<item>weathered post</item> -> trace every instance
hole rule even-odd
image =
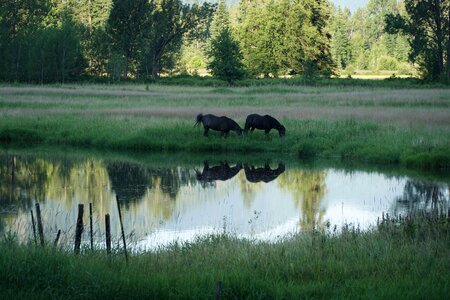
[[[12,165],[11,172],[11,180],[13,184],[15,180],[15,170],[16,162],[16,158],[17,157],[13,156],[11,158],[11,167]]]
[[[222,283],[223,282],[219,281],[216,283],[215,294],[215,298],[216,300],[220,300],[221,299],[221,295]]]
[[[106,240],[106,246],[107,254],[110,255],[111,253],[111,240],[110,223],[110,216],[111,215],[107,214],[105,216],[105,222]]]
[[[118,210],[119,218],[121,229],[122,238],[123,242],[125,255],[126,261],[128,264],[128,256],[126,247],[126,243],[124,230],[123,225],[121,211],[120,207],[119,200],[118,196],[116,194],[116,199]]]
[[[57,233],[56,240],[55,238],[53,246],[56,247],[57,247],[61,232],[60,228]]]
[[[41,246],[44,247],[45,243],[44,239],[43,226],[42,222],[40,206],[39,203],[36,203],[35,205],[36,211],[37,223],[38,227],[38,231],[40,239]]]
[[[92,203],[89,203],[90,222],[90,241],[91,251],[95,250],[94,249],[93,242],[93,216],[92,207]]]
[[[37,245],[37,242],[36,229],[34,215],[32,209],[30,210],[32,223],[33,234],[35,245]]]
[[[83,222],[84,206],[83,204],[79,204],[78,207],[78,214],[76,226],[75,239],[75,243],[74,250],[75,254],[79,254],[80,252],[81,241],[81,237],[83,230]]]

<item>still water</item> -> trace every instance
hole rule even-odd
[[[189,242],[201,235],[226,232],[245,238],[262,241],[275,241],[289,236],[300,231],[326,227],[338,229],[345,224],[350,224],[363,230],[375,225],[385,212],[391,215],[408,214],[419,210],[447,212],[449,208],[449,195],[450,185],[447,179],[426,180],[397,174],[329,167],[307,167],[295,162],[248,163],[242,162],[210,162],[195,160],[189,163],[171,162],[170,157],[165,161],[148,162],[130,159],[92,158],[87,157],[18,155],[8,153],[0,156],[0,232],[15,232],[23,242],[32,238],[30,209],[39,201],[43,215],[45,238],[52,242],[59,228],[62,232],[60,243],[67,246],[73,243],[78,204],[83,203],[87,213],[89,203],[93,204],[94,227],[93,232],[97,247],[104,247],[105,214],[111,214],[112,233],[118,243],[120,231],[116,196],[121,207],[126,235],[134,250],[153,249],[176,242]],[[83,238],[86,244],[90,233],[88,214],[84,214],[85,231]]]

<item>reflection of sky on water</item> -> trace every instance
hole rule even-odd
[[[180,242],[192,241],[196,234],[222,233],[224,225],[227,231],[235,234],[240,237],[264,241],[273,241],[299,231],[299,218],[301,214],[299,208],[295,207],[292,194],[280,188],[276,180],[264,185],[262,189],[257,191],[250,207],[245,207],[242,195],[240,191],[237,177],[225,182],[218,182],[216,187],[210,187],[204,190],[198,189],[194,193],[181,190],[179,200],[181,207],[176,208],[175,216],[179,216],[162,224],[138,245],[142,248],[152,248],[165,245],[176,240]],[[327,191],[320,205],[325,210],[324,221],[329,221],[331,226],[337,225],[339,227],[345,223],[359,224],[361,229],[367,229],[370,225],[374,225],[383,212],[389,212],[394,199],[402,194],[405,179],[388,178],[379,174],[369,174],[362,172],[356,172],[349,174],[334,170],[328,170],[326,180]],[[199,201],[197,207],[184,209],[185,197],[194,196],[205,201]],[[206,201],[212,197],[215,201]]]
[[[4,212],[0,214],[0,231],[11,229],[17,232],[23,241],[30,237],[30,211],[37,199],[41,204],[47,240],[53,240],[58,229],[62,230],[61,243],[73,244],[73,233],[78,203],[84,203],[86,213],[88,203],[92,201],[94,208],[94,232],[99,246],[104,238],[104,214],[110,214],[112,235],[118,240],[119,228],[116,200],[117,192],[125,199],[121,199],[125,231],[134,242],[134,249],[152,249],[172,243],[193,241],[196,236],[227,231],[240,237],[261,241],[274,241],[305,229],[322,228],[327,222],[332,228],[336,225],[338,229],[346,223],[366,229],[375,224],[383,213],[407,213],[413,206],[428,209],[431,195],[436,198],[444,211],[448,210],[449,192],[448,185],[417,180],[404,177],[389,177],[382,174],[359,171],[348,172],[335,169],[311,170],[279,165],[276,173],[267,166],[258,168],[241,167],[239,173],[231,172],[234,166],[223,165],[217,168],[209,165],[208,181],[199,181],[198,172],[202,167],[191,168],[178,167],[163,169],[119,162],[106,162],[99,160],[91,160],[72,162],[66,165],[60,161],[18,158],[13,182],[10,177],[11,172],[7,164],[1,165],[0,207]],[[256,183],[248,181],[249,172],[253,172],[252,181],[258,181],[258,177],[273,180],[267,183],[260,181]],[[85,215],[86,228],[83,239],[87,241],[89,232],[87,213]],[[414,203],[406,199],[411,192],[415,198]],[[232,177],[228,180],[209,180],[216,175],[219,179]],[[210,174],[212,170],[219,170],[220,174]]]
[[[330,221],[331,224],[340,226],[346,223],[351,223],[365,229],[374,224],[379,216],[380,218],[383,212],[390,212],[394,199],[403,194],[403,188],[406,182],[405,178],[387,178],[380,174],[368,174],[364,172],[354,172],[350,175],[343,172],[333,171],[328,173],[326,184],[328,191],[323,200],[322,205],[326,210],[325,219]]]

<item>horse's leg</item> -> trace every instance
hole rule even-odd
[[[226,138],[228,136],[229,130],[223,130],[225,131],[221,131],[221,136]]]
[[[268,140],[270,140],[270,134],[269,136],[270,129],[266,129],[265,131],[265,135]]]
[[[244,132],[246,135],[250,127],[248,123],[246,123],[244,128]]]
[[[210,127],[206,126],[204,128],[204,136],[207,137],[208,135],[209,128]]]
[[[252,133],[255,129],[255,127],[251,127],[250,130]]]

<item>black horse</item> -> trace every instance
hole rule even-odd
[[[219,180],[224,181],[228,180],[235,176],[242,168],[242,164],[240,163],[231,168],[227,162],[222,163],[218,166],[210,167],[208,162],[204,162],[204,167],[202,172],[196,171],[197,180],[204,182],[211,182]]]
[[[280,122],[271,116],[270,115],[266,115],[262,116],[257,114],[251,114],[247,116],[244,131],[246,134],[250,129],[253,133],[254,129],[258,129],[265,130],[265,134],[268,135],[271,129],[277,129],[281,138],[285,135],[286,129]]]
[[[211,114],[202,115],[204,114],[198,114],[196,118],[196,122],[194,126],[199,125],[197,124],[202,123],[204,127],[204,136],[208,136],[209,128],[216,131],[220,131],[222,136],[224,135],[227,136],[230,131],[235,131],[238,135],[242,135],[242,128],[233,120],[227,117],[223,116],[219,117]]]
[[[265,164],[264,168],[256,168],[253,166],[250,167],[246,164],[244,168],[246,177],[249,182],[256,183],[262,181],[266,183],[267,183],[275,179],[282,173],[285,171],[285,167],[283,163],[279,163],[278,168],[272,170],[268,164]]]

